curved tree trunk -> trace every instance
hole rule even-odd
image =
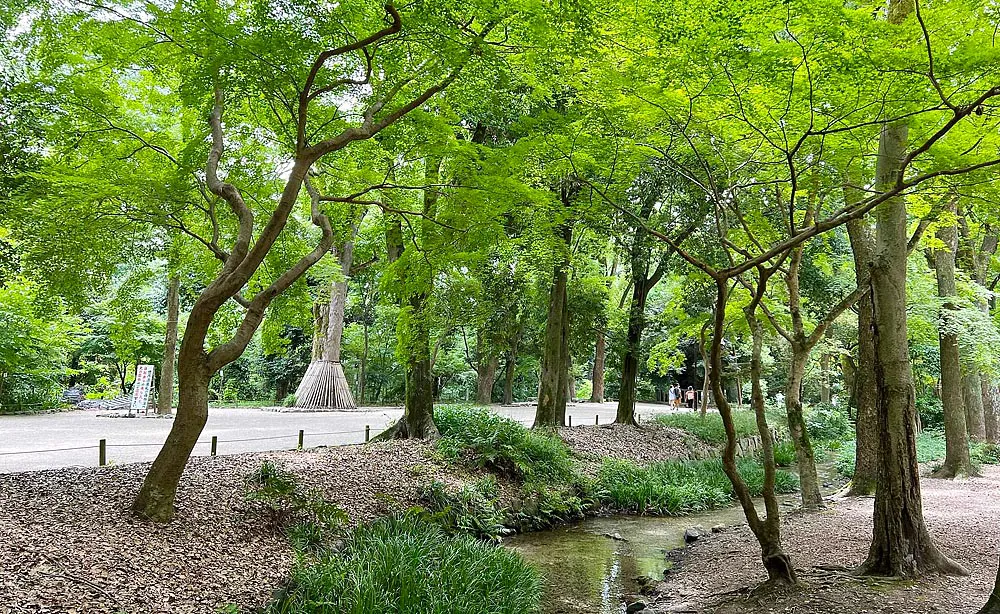
[[[597,331],[595,343],[595,355],[592,376],[592,390],[590,401],[594,403],[604,403],[605,379],[605,369],[606,347],[605,331],[602,326]]]
[[[951,478],[970,475],[972,471],[968,445],[966,414],[963,404],[963,387],[958,340],[958,324],[953,315],[957,307],[954,302],[957,292],[955,278],[955,251],[957,247],[957,233],[954,225],[940,228],[936,236],[946,246],[934,252],[933,259],[939,297],[944,299],[939,316],[940,379],[946,441],[946,457],[943,465],[933,476],[941,478]],[[982,393],[977,386],[976,396]],[[954,212],[953,202],[950,210]]]
[[[876,208],[876,244],[875,261],[870,280],[874,309],[875,363],[879,444],[877,486],[874,509],[873,538],[867,558],[858,571],[862,574],[899,577],[913,577],[928,572],[961,573],[966,571],[942,554],[932,542],[923,519],[919,472],[916,455],[917,420],[908,347],[906,317],[907,210],[903,198],[899,196],[886,200]],[[881,188],[896,185],[902,172],[902,161],[907,149],[908,130],[905,122],[884,125],[880,137],[875,184]],[[889,0],[889,23],[901,23],[913,9],[912,0]]]
[[[178,275],[170,275],[167,298],[167,314],[163,361],[161,367],[157,405],[157,414],[170,414],[172,409],[176,350],[178,335],[179,305],[179,291],[180,279]]]

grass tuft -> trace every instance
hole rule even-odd
[[[300,559],[293,572],[291,583],[281,596],[266,609],[267,614],[318,614],[330,612],[341,614],[401,613],[412,614],[528,614],[538,612],[541,598],[541,580],[538,572],[514,552],[477,540],[469,535],[449,535],[438,525],[408,515],[381,519],[353,530],[346,537],[338,551],[325,553],[316,561]]]
[[[473,466],[485,468],[499,475],[527,481],[571,481],[574,476],[574,469],[567,446],[559,437],[531,430],[512,419],[492,413],[486,408],[467,406],[441,406],[435,409],[435,421],[442,435],[437,445],[438,451],[449,461],[460,461]]]
[[[724,472],[721,460],[713,459],[701,461],[672,461],[657,463],[647,467],[641,467],[629,461],[607,459],[600,469],[597,489],[602,501],[616,508],[636,513],[669,516],[681,516],[732,505],[734,497],[733,487]],[[745,458],[738,460],[738,470],[754,497],[763,493],[764,471],[762,465],[754,459]],[[780,493],[794,492],[798,487],[798,479],[794,474],[779,470],[776,479],[776,491]]]
[[[720,446],[726,444],[726,435],[721,416],[717,413],[710,413],[703,417],[698,412],[679,412],[681,413],[659,414],[654,419],[658,424],[683,430],[712,446]],[[755,414],[750,411],[732,411],[737,437],[741,438],[758,434]]]

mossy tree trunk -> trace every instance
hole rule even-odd
[[[853,382],[856,423],[855,471],[849,491],[851,496],[866,496],[874,494],[877,480],[878,428],[876,396],[874,392],[875,378],[875,359],[874,314],[871,294],[867,293],[857,302],[858,341],[857,352],[858,358]],[[854,257],[856,281],[859,287],[870,286],[869,278],[874,259],[874,238],[867,220],[860,219],[848,222],[847,227]]]
[[[569,252],[572,235],[572,227],[568,222],[564,222],[559,230],[563,251],[554,268],[552,285],[550,291],[549,306],[544,335],[539,394],[534,422],[535,427],[552,427],[565,425],[567,399],[567,384],[569,376],[569,336],[568,283],[570,260]]]

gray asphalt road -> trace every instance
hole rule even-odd
[[[107,461],[112,464],[154,460],[170,428],[172,420],[161,418],[116,418],[97,416],[103,412],[75,411],[55,414],[8,416],[0,416],[0,473],[39,470],[75,466],[98,466],[98,442],[104,438],[107,443]],[[212,436],[218,437],[218,454],[291,449],[297,445],[298,430],[305,431],[304,442],[306,447],[360,443],[364,441],[365,426],[370,425],[372,437],[400,417],[403,408],[373,408],[350,412],[276,412],[253,408],[211,408],[207,425],[194,451],[194,455],[209,455]],[[593,424],[598,415],[602,424],[613,422],[616,406],[612,403],[597,404],[581,403],[569,407],[567,413],[572,416],[574,425]],[[534,415],[534,406],[494,407],[496,412],[530,425]],[[637,409],[643,417],[669,410],[665,405],[638,404]]]

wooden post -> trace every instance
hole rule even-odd
[[[572,427],[572,417],[570,414],[568,417],[568,426],[571,427]]]
[[[370,425],[366,425],[365,428],[365,441],[367,444],[370,440]]]
[[[599,425],[599,414],[597,415],[595,415],[595,425]]]
[[[299,450],[303,450],[304,438],[304,430],[299,430],[298,435],[298,445],[297,449]]]
[[[106,466],[106,439],[100,439],[99,444],[99,466]]]
[[[210,451],[211,456],[216,456],[217,452],[217,446],[218,440],[217,436],[212,436],[211,443],[211,453]]]

